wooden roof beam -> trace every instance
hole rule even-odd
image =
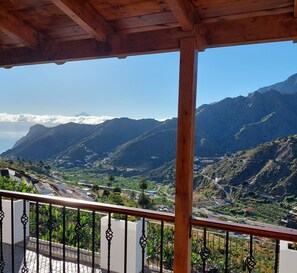
[[[166,0],[167,3],[172,12],[178,21],[181,27],[184,31],[188,31],[193,30],[195,24],[201,22],[199,15],[196,10],[191,1],[189,0]]]
[[[232,21],[225,21],[205,24],[208,35],[208,47],[230,46],[248,44],[260,43],[264,42],[285,41],[294,40],[297,36],[297,18],[292,17],[290,13],[286,14],[283,14],[267,16],[263,16],[252,18],[245,18]]]
[[[34,49],[38,47],[40,43],[40,39],[42,35],[18,18],[11,13],[2,6],[0,4],[0,29],[9,36],[14,38],[16,39],[26,46],[32,49]]]
[[[294,0],[294,17],[297,17],[297,0]]]
[[[0,49],[0,67],[52,62],[59,62],[75,60],[82,60],[99,58],[129,56],[140,54],[179,51],[180,39],[191,37],[195,37],[197,42],[197,49],[225,46],[239,45],[266,42],[296,40],[297,34],[297,18],[294,18],[291,13],[277,15],[257,17],[253,19],[247,18],[237,20],[208,23],[202,24],[207,32],[208,43],[206,45],[199,37],[200,28],[193,31],[182,31],[178,28],[150,31],[143,33],[136,33],[112,35],[107,42],[98,42],[93,39],[66,42],[53,44],[47,48],[43,45],[34,51],[27,48],[22,48]]]
[[[88,33],[98,41],[106,41],[108,36],[114,32],[110,24],[90,5],[88,1],[84,0],[51,0],[56,6],[66,14],[74,21],[79,25]]]

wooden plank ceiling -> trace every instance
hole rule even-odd
[[[121,57],[132,55],[159,52],[175,51],[179,49],[180,39],[187,37],[195,37],[197,42],[197,49],[202,50],[213,47],[274,41],[291,40],[296,40],[297,34],[297,0],[0,0],[0,66],[8,68],[17,65],[50,62],[62,63],[71,60],[99,58],[116,56]]]

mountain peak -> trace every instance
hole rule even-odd
[[[256,91],[256,92],[263,93],[273,90],[277,91],[283,94],[290,94],[297,93],[297,73],[292,75],[289,78],[282,82],[277,83],[272,85],[261,88],[257,90]]]
[[[86,116],[84,117],[91,116],[89,114],[85,112],[81,112],[81,113],[75,115],[75,117],[77,117]]]

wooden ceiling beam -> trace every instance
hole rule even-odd
[[[57,7],[67,15],[75,22],[79,25],[88,33],[98,41],[106,41],[108,36],[114,32],[110,24],[90,5],[88,1],[84,0],[51,0]]]
[[[195,24],[201,22],[199,15],[196,10],[191,1],[189,0],[166,0],[167,3],[172,12],[178,21],[181,27],[184,31],[188,31],[193,30]]]
[[[282,14],[240,19],[231,21],[224,21],[205,24],[209,46],[210,47],[230,46],[235,45],[250,44],[268,42],[292,40],[297,37],[297,18],[292,17],[291,13],[286,14]]]
[[[52,62],[62,62],[74,60],[91,59],[110,57],[118,57],[151,53],[178,51],[180,39],[190,37],[196,37],[198,49],[217,47],[277,41],[294,40],[297,36],[297,18],[292,17],[291,13],[279,15],[265,16],[251,19],[247,18],[238,20],[217,22],[202,24],[209,43],[206,44],[200,36],[201,29],[185,32],[177,28],[149,31],[142,33],[133,33],[112,35],[107,42],[98,42],[94,39],[66,42],[53,44],[47,48],[39,48],[36,50],[32,50],[24,48],[17,48],[5,50],[0,50],[0,66],[5,67],[9,67],[17,65]]]
[[[9,36],[16,39],[23,44],[28,47],[32,49],[36,49],[39,45],[40,39],[42,35],[21,20],[19,19],[7,10],[2,6],[0,4],[0,29]]]
[[[294,0],[294,17],[297,17],[297,0]]]
[[[111,21],[111,23],[117,31],[117,32],[122,31],[126,31],[127,34],[132,28],[132,31],[135,27],[137,29],[148,27],[156,27],[160,25],[164,25],[175,24],[177,27],[178,25],[177,21],[174,15],[170,11],[166,12],[150,14],[125,18],[118,20]]]
[[[18,48],[0,51],[0,67],[47,63],[51,62],[56,63],[78,60],[85,60],[112,57],[116,57],[120,58],[132,55],[175,51],[179,50],[180,38],[185,37],[193,37],[196,35],[192,32],[188,34],[177,29],[167,30],[150,31],[143,33],[135,33],[115,35],[110,38],[108,42],[99,42],[93,39],[89,39],[59,43],[54,44],[49,47],[36,50],[31,50],[24,48]]]
[[[206,18],[202,20],[202,23],[209,23],[222,21],[226,21],[242,19],[247,18],[252,18],[264,16],[275,15],[290,13],[294,12],[294,7],[292,6],[288,7],[278,8],[268,10],[264,10],[256,11],[245,13],[241,13],[229,15],[222,15],[224,16]],[[295,0],[296,1],[297,3],[297,0]]]
[[[166,0],[169,7],[176,18],[181,27],[184,31],[190,31],[194,29],[195,29],[197,33],[199,33],[198,37],[200,38],[198,40],[199,44],[207,45],[207,38],[205,30],[203,25],[202,25],[200,17],[198,13],[192,3],[191,0]],[[200,46],[199,50],[203,51],[206,48]]]

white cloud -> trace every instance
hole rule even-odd
[[[105,116],[98,117],[96,116],[73,116],[51,115],[43,115],[21,114],[14,114],[0,113],[0,122],[13,123],[25,123],[48,124],[63,124],[71,122],[82,124],[98,124],[103,122],[107,120],[113,119],[113,117]]]

